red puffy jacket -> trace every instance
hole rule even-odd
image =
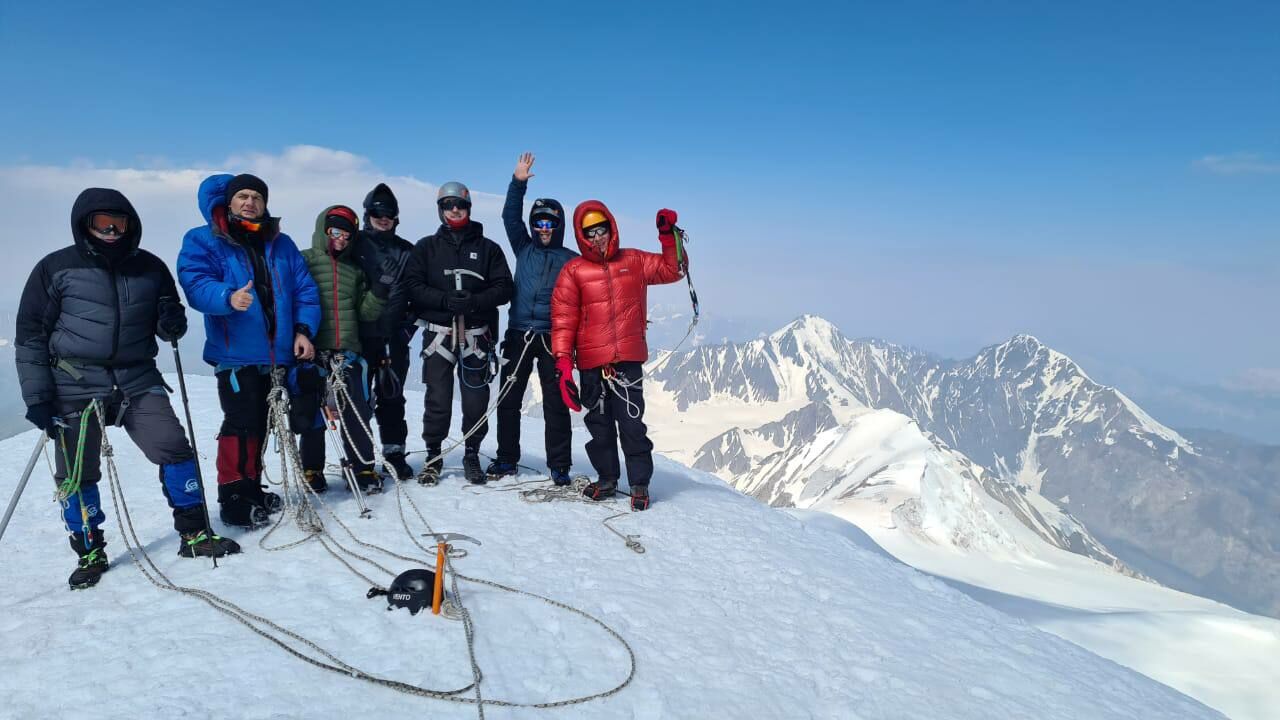
[[[672,283],[684,276],[677,261],[674,235],[660,235],[662,254],[619,248],[618,226],[608,208],[600,201],[590,200],[577,205],[573,220],[580,256],[565,264],[559,275],[552,297],[552,352],[557,357],[576,355],[577,368],[590,369],[624,361],[648,361],[648,351],[646,339],[647,285]],[[603,213],[609,220],[613,232],[603,257],[584,236],[580,224],[583,214],[593,210]]]

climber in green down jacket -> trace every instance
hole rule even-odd
[[[324,417],[316,416],[306,427],[294,428],[301,432],[301,454],[306,480],[315,492],[323,492],[328,488],[324,476],[325,454],[325,423],[330,419],[336,399],[326,392],[322,377],[334,372],[343,373],[342,382],[350,402],[343,408],[341,432],[357,483],[363,492],[376,493],[382,490],[382,479],[379,471],[373,467],[373,444],[370,431],[372,413],[365,374],[369,371],[361,359],[360,322],[373,322],[380,316],[385,300],[367,280],[355,257],[354,244],[357,240],[359,220],[353,209],[338,204],[325,209],[317,218],[311,249],[302,252],[310,273],[318,287],[322,319],[314,340],[318,365],[297,369],[296,387],[300,392],[300,403],[305,407],[308,400],[330,406],[330,413]]]

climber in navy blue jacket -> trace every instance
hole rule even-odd
[[[520,411],[528,380],[536,361],[544,408],[546,458],[552,480],[560,486],[569,482],[571,428],[568,410],[561,398],[556,378],[555,359],[550,351],[551,295],[562,266],[578,254],[563,246],[565,223],[563,207],[557,200],[541,198],[535,200],[529,214],[529,228],[522,220],[523,201],[534,160],[532,153],[523,153],[517,161],[502,214],[507,236],[516,259],[515,290],[502,349],[502,384],[510,384],[497,409],[498,458],[486,469],[490,479],[516,474],[520,453]]]

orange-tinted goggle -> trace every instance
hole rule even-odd
[[[112,237],[120,237],[129,230],[129,216],[122,214],[103,212],[95,212],[90,215],[88,222],[89,229],[100,235]]]

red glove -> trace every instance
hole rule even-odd
[[[674,233],[674,227],[677,220],[677,213],[673,210],[663,208],[657,212],[656,225],[660,235],[670,235]]]
[[[573,379],[573,360],[567,356],[560,356],[556,362],[556,374],[563,402],[570,409],[576,412],[581,412],[582,408],[579,399],[579,390]]]

